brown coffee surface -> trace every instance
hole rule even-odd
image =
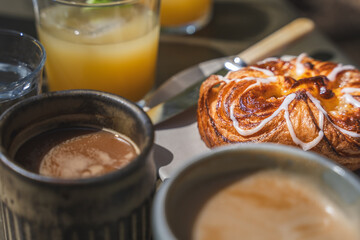
[[[65,128],[51,131],[41,134],[29,140],[19,148],[15,156],[15,160],[24,166],[28,170],[33,171],[42,175],[67,179],[82,178],[102,175],[121,168],[125,166],[129,163],[138,155],[138,151],[135,145],[127,138],[119,134],[104,130],[85,128]]]
[[[295,177],[280,171],[268,170],[251,175],[236,181],[215,193],[205,203],[196,218],[192,233],[192,239],[201,240],[222,239],[281,240],[337,240],[341,239],[354,240],[360,239],[360,234],[356,223],[347,218],[343,212],[310,183],[304,179]]]

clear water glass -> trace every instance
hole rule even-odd
[[[0,29],[0,113],[4,112],[9,107],[19,101],[30,96],[36,95],[41,92],[43,67],[45,62],[46,56],[45,50],[41,43],[34,38],[23,33],[11,30]]]

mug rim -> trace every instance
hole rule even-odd
[[[44,67],[46,60],[47,56],[46,51],[44,47],[40,41],[30,35],[27,34],[22,32],[10,29],[0,29],[0,38],[3,37],[11,37],[20,39],[24,39],[29,42],[32,42],[35,47],[40,50],[40,60],[34,70],[31,71],[31,73],[22,78],[17,81],[19,82],[24,82],[28,80],[28,79],[32,79],[36,77],[42,70]]]
[[[154,235],[154,239],[158,239],[177,240],[171,228],[167,219],[167,212],[166,208],[169,192],[179,179],[194,167],[207,161],[210,161],[212,157],[226,153],[249,151],[259,150],[269,153],[283,153],[287,155],[295,155],[307,159],[320,165],[344,179],[360,193],[360,180],[353,172],[329,159],[317,153],[303,150],[292,146],[270,143],[249,143],[241,144],[233,144],[217,147],[208,152],[200,154],[194,157],[175,171],[172,177],[164,180],[163,184],[155,196],[153,204],[153,212],[151,217],[152,223],[152,227]]]
[[[46,93],[30,97],[13,105],[0,116],[0,129],[2,128],[3,122],[7,120],[15,109],[27,106],[34,102],[40,101],[44,101],[48,98],[54,98],[76,96],[92,96],[105,98],[114,102],[121,103],[136,114],[141,122],[143,122],[144,127],[147,131],[146,136],[148,136],[145,141],[145,146],[136,158],[125,166],[121,168],[102,175],[83,178],[75,178],[67,179],[55,177],[45,176],[27,170],[9,159],[12,159],[6,154],[7,152],[2,145],[0,139],[0,161],[5,167],[9,168],[18,175],[24,178],[41,183],[46,184],[67,185],[76,187],[77,186],[101,183],[115,180],[113,179],[121,178],[133,172],[146,161],[150,154],[154,144],[154,129],[150,119],[144,111],[140,107],[130,100],[114,94],[95,90],[76,89],[74,90],[66,90]]]

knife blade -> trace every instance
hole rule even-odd
[[[285,48],[290,44],[312,32],[315,27],[313,21],[307,18],[298,18],[281,28],[262,40],[256,43],[225,63],[223,68],[213,73],[212,75],[220,75],[225,76],[230,71],[239,69],[247,64],[253,64],[262,59],[272,56]],[[154,125],[156,125],[181,113],[191,107],[196,105],[199,97],[199,92],[202,82],[210,76],[207,76],[202,79],[198,79],[195,83],[173,97],[147,110],[146,112]]]

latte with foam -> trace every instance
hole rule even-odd
[[[26,169],[41,175],[67,179],[84,178],[103,175],[116,170],[123,168],[135,159],[139,153],[138,147],[127,137],[119,133],[108,130],[85,127],[72,127],[68,128],[61,128],[48,131],[31,138],[22,145],[15,154],[15,161],[22,165]]]
[[[193,239],[200,240],[223,239],[280,240],[337,240],[341,239],[352,240],[360,240],[359,223],[347,217],[343,211],[323,194],[315,186],[305,179],[285,173],[279,170],[265,170],[236,180],[217,191],[208,198],[195,218],[191,235]]]

